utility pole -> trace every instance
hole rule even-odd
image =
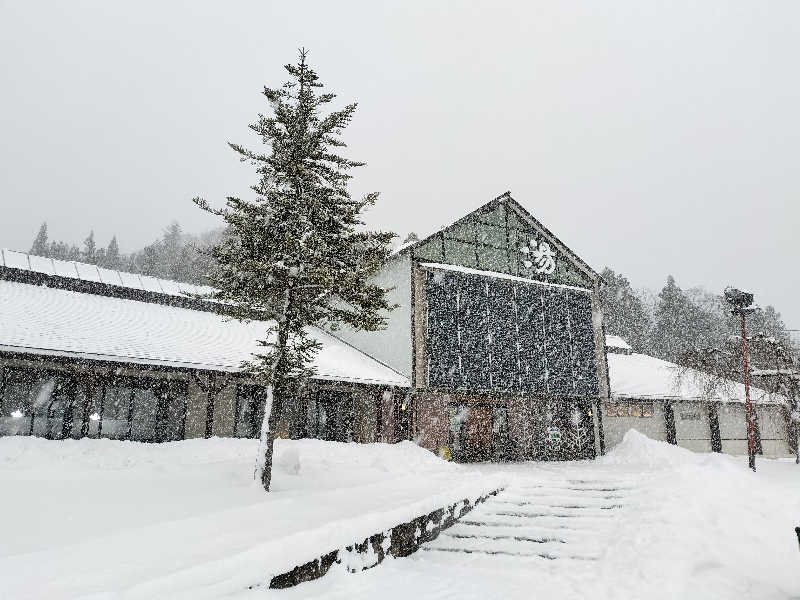
[[[745,394],[745,405],[748,439],[748,448],[749,466],[755,473],[756,469],[755,458],[755,432],[752,403],[750,398],[748,352],[746,330],[746,315],[752,313],[755,309],[751,307],[753,300],[753,294],[729,287],[725,291],[724,295],[727,302],[733,306],[732,313],[740,316],[741,328],[742,353]]]

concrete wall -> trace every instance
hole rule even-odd
[[[411,317],[411,265],[409,253],[405,253],[389,261],[370,281],[384,288],[394,288],[386,295],[390,302],[399,306],[387,314],[387,326],[385,330],[373,332],[355,331],[346,327],[338,330],[333,334],[345,341],[410,378],[412,366]]]
[[[708,452],[712,451],[710,423],[707,404],[695,402],[674,402],[673,407],[677,445],[698,452]]]
[[[633,429],[655,440],[666,441],[666,427],[663,403],[653,402],[653,417],[624,417],[608,416],[606,409],[606,403],[601,403],[605,448],[607,452],[622,441],[625,434],[629,429]]]
[[[677,445],[698,452],[712,452],[710,421],[706,402],[673,402]],[[606,451],[620,443],[625,433],[632,428],[655,440],[666,441],[666,426],[663,402],[655,401],[653,408],[653,417],[617,417],[608,415],[603,404],[603,423]],[[763,455],[767,457],[788,457],[794,455],[787,441],[787,426],[783,407],[776,405],[757,406]],[[737,403],[721,403],[718,409],[718,419],[723,453],[734,455],[747,455],[747,434],[744,405]]]
[[[793,456],[794,454],[788,441],[788,429],[787,414],[781,407],[775,406],[757,406],[755,409],[757,414],[759,426],[762,448],[764,456],[773,457],[784,457]]]

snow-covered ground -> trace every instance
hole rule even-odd
[[[0,541],[0,598],[190,598],[233,597],[250,600],[261,597],[357,599],[470,598],[715,599],[800,599],[800,552],[793,528],[800,524],[800,467],[787,460],[759,460],[757,474],[746,469],[746,458],[694,453],[630,432],[619,446],[600,461],[461,466],[446,463],[412,445],[349,445],[308,440],[279,443],[274,493],[265,496],[251,481],[255,441],[211,439],[156,445],[96,440],[53,442],[32,438],[0,438],[0,507],[4,516]],[[295,564],[462,497],[505,484],[507,490],[479,507],[412,557],[389,560],[369,571],[350,575],[337,566],[326,577],[288,590],[246,589]]]
[[[251,600],[260,597],[405,600],[415,598],[464,600],[493,598],[624,599],[742,599],[759,600],[800,598],[800,550],[793,528],[800,524],[800,467],[792,461],[760,460],[755,475],[747,469],[746,458],[694,453],[630,432],[622,443],[603,459],[592,462],[476,466],[475,471],[490,474],[502,473],[511,480],[506,491],[464,517],[462,521],[408,559],[391,559],[377,568],[357,574],[334,571],[323,579],[280,592],[247,592],[240,598]]]
[[[487,476],[443,461],[410,443],[357,445],[314,440],[278,441],[273,492],[267,495],[251,480],[258,441],[231,439],[192,440],[159,445],[106,440],[52,441],[27,437],[0,437],[0,598],[69,598],[90,596],[100,598],[218,598],[268,581],[273,576],[315,557],[466,497],[475,497],[502,484],[503,475]]]

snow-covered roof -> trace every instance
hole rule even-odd
[[[238,371],[241,363],[260,350],[255,340],[263,339],[269,323],[262,321],[243,323],[214,313],[167,305],[91,294],[0,280],[0,351],[17,352],[233,372]],[[317,379],[388,385],[409,386],[407,378],[335,337],[317,328],[312,328],[309,333],[323,344],[314,361]]]
[[[709,395],[703,388],[713,380],[710,375],[693,370],[686,370],[682,374],[679,366],[671,362],[642,354],[617,354],[607,353],[612,398],[617,399],[637,398],[669,400],[711,400],[727,402],[744,402],[745,392],[743,384],[731,381],[723,389]],[[782,396],[769,393],[759,388],[751,386],[751,398],[754,402],[784,404],[789,401]]]
[[[606,347],[610,348],[614,348],[618,349],[623,350],[629,353],[632,352],[632,348],[622,337],[615,335],[605,335],[605,343]]]
[[[149,276],[99,267],[92,264],[48,258],[2,248],[0,252],[0,266],[40,273],[50,276],[57,276],[91,282],[117,286],[138,290],[176,296],[189,296],[193,294],[206,294],[212,291],[211,287],[172,281]]]

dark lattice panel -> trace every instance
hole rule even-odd
[[[487,282],[484,278],[472,277],[462,277],[458,279],[459,299],[458,323],[459,327],[459,344],[463,381],[463,385],[468,389],[491,389],[490,381],[488,324],[487,301]]]
[[[518,379],[518,389],[524,389],[529,390],[533,393],[543,394],[547,393],[547,372],[545,358],[546,354],[547,322],[545,318],[543,288],[536,286],[527,286],[521,285],[516,287],[517,309],[517,320],[520,368]]]
[[[428,273],[427,291],[428,319],[427,351],[429,384],[434,387],[451,388],[455,389],[462,387],[461,371],[459,365],[459,358],[456,293],[457,295],[456,276],[438,271]]]
[[[567,297],[569,301],[571,318],[570,327],[572,337],[573,359],[573,370],[575,377],[576,395],[585,396],[593,396],[598,394],[598,384],[596,374],[596,364],[594,338],[594,331],[592,325],[592,318],[591,301],[587,295],[570,291]]]
[[[594,341],[590,298],[584,293],[561,288],[544,287],[457,273],[434,271],[428,276],[427,291],[428,315],[428,382],[431,387],[478,390],[523,390],[529,393],[580,396],[596,395],[598,388],[595,366]]]
[[[548,324],[548,336],[546,342],[546,358],[548,375],[547,386],[548,392],[552,394],[574,394],[572,383],[573,377],[571,358],[571,343],[569,327],[569,308],[565,296],[564,291],[557,288],[549,288],[545,293],[545,313]]]
[[[499,390],[512,390],[517,386],[518,368],[517,336],[516,325],[516,304],[514,296],[514,285],[504,280],[490,283],[488,300],[489,330],[491,346],[491,388]]]

